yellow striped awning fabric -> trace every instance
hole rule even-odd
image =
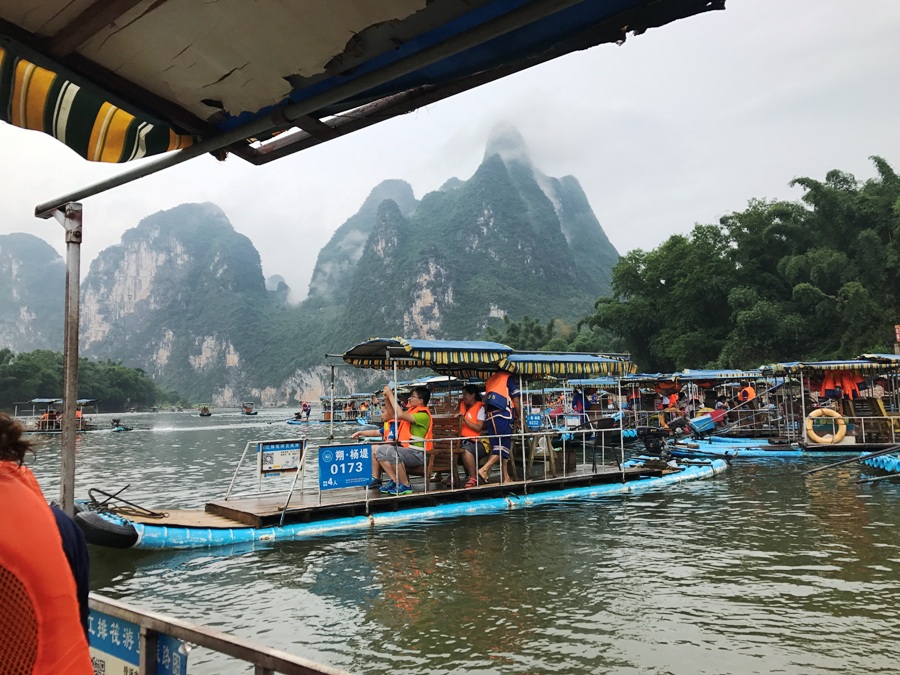
[[[44,68],[16,55],[8,48],[0,47],[0,120],[22,128],[44,132],[64,143],[88,160],[102,162],[121,163],[190,146],[193,141],[192,136],[178,133],[168,126],[141,119],[111,103],[90,89],[82,87],[51,70]]]
[[[548,354],[544,353],[513,353],[500,362],[499,368],[520,375],[564,378],[609,375],[624,375],[636,372],[635,365],[630,360],[623,358],[613,358],[600,355],[577,353]]]
[[[896,372],[900,371],[900,361],[877,361],[865,359],[855,359],[853,360],[839,360],[812,362],[794,362],[771,364],[760,369],[764,374],[770,372],[775,375],[788,374],[805,374],[822,373],[830,371],[855,371],[862,374],[875,373]]]
[[[398,368],[411,368],[428,367],[438,372],[457,372],[463,370],[488,371],[497,370],[497,364],[513,349],[499,343],[480,341],[408,340],[400,337],[388,339],[376,338],[357,345],[344,353],[342,357],[345,362],[356,367],[385,370],[394,368],[395,363]]]

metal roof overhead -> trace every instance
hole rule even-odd
[[[146,149],[118,156],[84,153],[86,130],[79,134],[60,123],[75,92],[57,96],[67,83],[134,117],[137,122],[171,133],[169,147],[154,146],[154,153],[181,147],[187,156],[226,150],[258,165],[565,54],[602,43],[625,41],[626,35],[724,6],[724,0],[312,0],[297,2],[279,0],[198,2],[194,0],[0,0],[0,48],[6,53],[0,83],[0,118],[53,134],[65,142],[80,138],[82,155],[106,161],[124,161],[153,153]],[[95,130],[112,113],[98,103],[79,110],[79,121]],[[37,83],[16,69],[39,68],[47,90],[42,95]],[[44,106],[45,112],[16,117],[28,106]]]

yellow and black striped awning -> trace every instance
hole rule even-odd
[[[895,372],[900,371],[900,361],[880,360],[870,360],[866,358],[861,359],[821,361],[817,362],[797,362],[779,363],[761,368],[764,373],[770,372],[776,375],[789,374],[819,374],[831,371],[854,371],[861,374]]]
[[[0,120],[22,128],[44,132],[64,143],[88,160],[102,162],[121,163],[189,146],[193,141],[191,136],[177,133],[167,125],[138,118],[89,89],[78,85],[55,72],[39,66],[24,58],[19,57],[7,48],[0,47]]]
[[[453,341],[406,339],[400,337],[388,339],[376,338],[357,345],[344,353],[342,357],[345,362],[357,367],[385,370],[392,369],[395,365],[399,368],[412,368],[427,367],[440,372],[475,371],[490,371],[499,369],[497,364],[507,355],[514,351],[509,347],[500,343],[481,341]]]
[[[625,375],[636,371],[635,365],[627,358],[615,358],[599,355],[580,353],[512,353],[499,363],[499,369],[526,376],[536,376],[564,378],[607,375]]]

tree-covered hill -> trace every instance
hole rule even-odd
[[[629,251],[614,269],[612,297],[600,298],[587,324],[619,335],[642,370],[661,371],[702,366],[749,367],[782,360],[846,358],[869,352],[889,352],[894,339],[894,325],[900,323],[900,179],[886,160],[872,157],[879,177],[861,183],[848,173],[831,170],[822,181],[803,177],[792,182],[805,190],[800,202],[753,200],[745,210],[723,217],[717,225],[697,225],[688,236],[675,235],[652,251]]]
[[[99,400],[103,411],[121,412],[130,407],[150,407],[161,402],[178,403],[178,395],[173,392],[165,393],[142,371],[112,362],[99,362],[86,359],[79,359],[78,397]],[[49,350],[39,350],[17,354],[8,349],[0,349],[0,409],[12,410],[14,403],[40,398],[62,397],[63,355]]]

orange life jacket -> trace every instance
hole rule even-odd
[[[460,403],[459,412],[464,415],[464,417],[474,424],[478,425],[478,414],[483,406],[482,402],[477,401],[472,404],[472,406],[466,409],[464,403]],[[481,434],[476,431],[463,422],[461,428],[461,437],[477,437]]]
[[[741,402],[746,402],[752,400],[756,398],[756,393],[753,387],[748,385],[748,386],[741,389],[738,393],[737,399]]]
[[[485,397],[491,393],[496,393],[503,397],[507,400],[507,409],[513,410],[513,403],[509,393],[508,379],[513,374],[503,371],[497,371],[485,382]]]
[[[424,450],[429,453],[433,448],[432,437],[433,439],[433,418],[428,408],[424,406],[417,406],[405,411],[410,414],[414,415],[420,412],[428,412],[429,420],[428,428],[425,435]],[[410,441],[412,437],[411,430],[412,423],[402,419],[398,419],[398,439],[403,447],[410,447]]]
[[[11,462],[0,461],[0,540],[0,592],[12,600],[13,609],[21,613],[12,623],[18,628],[15,640],[0,640],[0,663],[18,672],[57,673],[64,675],[94,675],[84,631],[80,622],[75,583],[64,552],[56,522],[30,471]],[[4,652],[11,647],[11,653]]]

